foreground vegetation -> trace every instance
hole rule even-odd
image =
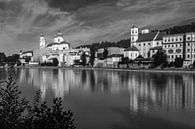
[[[34,104],[31,106],[29,103],[25,98],[21,96],[21,92],[19,91],[18,87],[11,76],[9,76],[8,80],[4,82],[0,82],[0,128],[2,129],[6,128],[7,129],[75,129],[74,123],[73,114],[70,110],[68,111],[64,111],[62,105],[62,99],[60,98],[55,98],[53,101],[53,106],[49,107],[46,102],[41,102],[40,100],[40,96],[41,94],[39,90],[35,95]]]

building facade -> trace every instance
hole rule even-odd
[[[128,57],[131,61],[132,60],[136,59],[139,55],[139,50],[134,46],[131,47],[124,50],[124,57]]]
[[[139,29],[137,27],[133,26],[131,29],[131,47],[134,46],[139,50],[139,55],[143,56],[145,58],[151,58],[152,56],[150,50],[157,47],[162,47],[163,37],[166,34],[163,32],[158,31],[154,32],[150,32],[149,29],[142,29],[139,34]]]

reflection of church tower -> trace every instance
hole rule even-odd
[[[64,41],[63,35],[61,31],[60,30],[54,38],[54,43],[60,43]]]
[[[42,34],[40,36],[40,48],[45,48],[46,46],[45,36]]]
[[[131,29],[131,47],[136,45],[136,41],[138,40],[138,28],[135,26],[134,25]]]

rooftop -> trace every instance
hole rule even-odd
[[[131,46],[133,47],[130,47],[124,50],[125,51],[139,51],[135,46]]]
[[[153,41],[156,36],[158,32],[152,32],[144,34],[139,33],[137,42],[142,42]]]

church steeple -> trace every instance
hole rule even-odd
[[[64,41],[63,35],[61,31],[58,31],[57,35],[54,37],[54,43],[60,43]]]
[[[138,27],[134,26],[132,27],[131,28],[131,46],[135,46],[136,44],[137,39],[138,41],[138,33],[139,35],[138,31]]]
[[[46,43],[44,34],[42,33],[40,36],[40,42],[39,40],[40,44],[40,48],[45,48],[46,47]]]

